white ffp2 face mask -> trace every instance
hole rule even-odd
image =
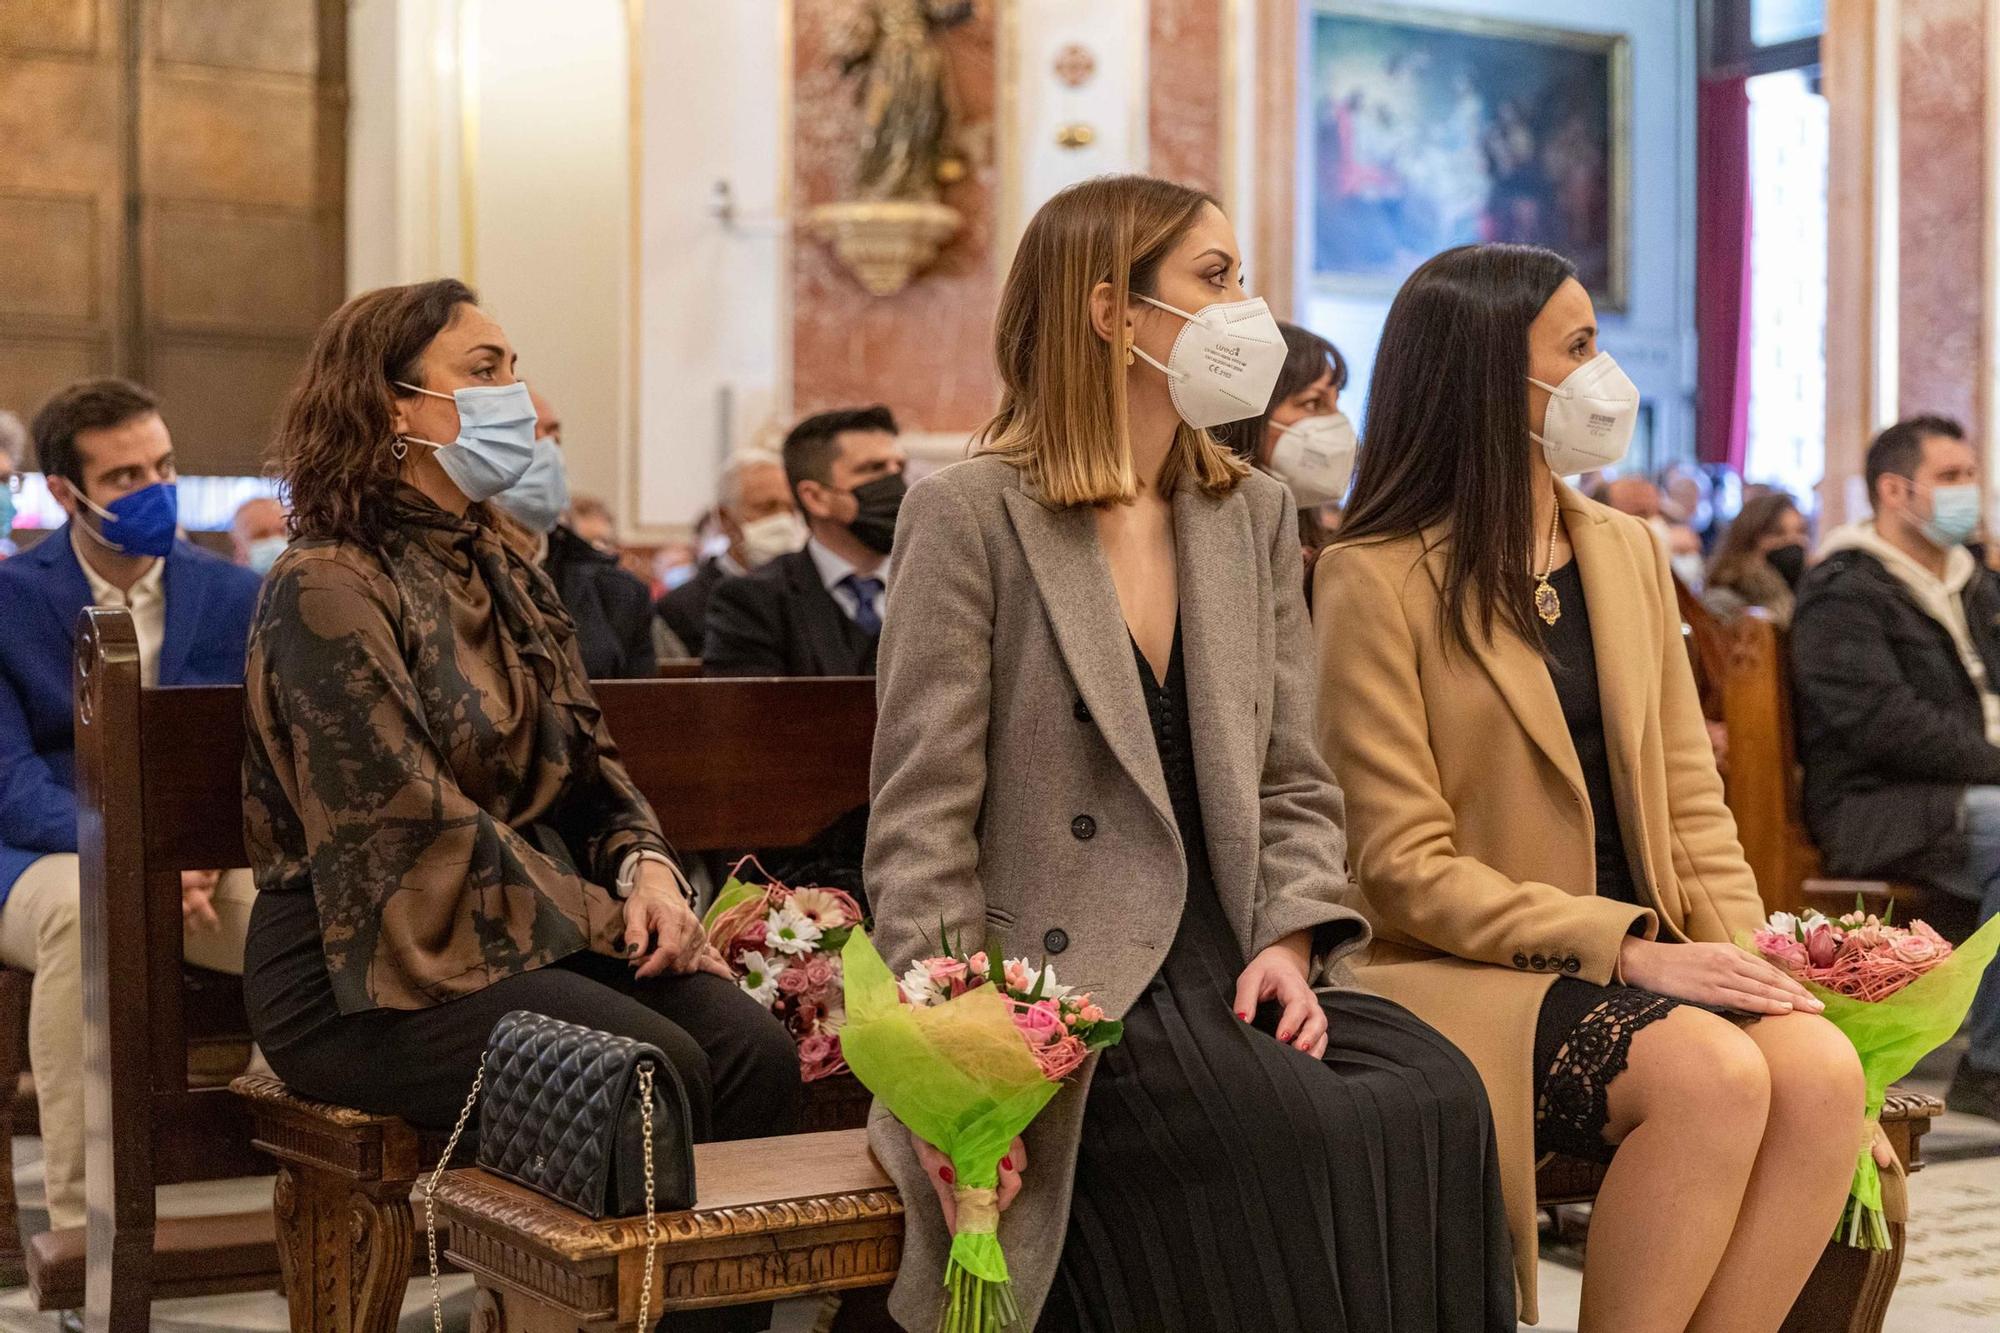
[[[1172,400],[1178,413],[1189,425],[1203,430],[1264,413],[1286,358],[1286,347],[1277,323],[1262,298],[1206,306],[1192,314],[1147,296],[1141,299],[1186,321],[1164,366],[1134,344],[1133,353],[1169,378]]]
[[[1268,470],[1291,487],[1295,501],[1301,508],[1312,508],[1344,497],[1354,465],[1358,437],[1346,413],[1338,412],[1305,418],[1282,430],[1272,447]]]
[[[744,566],[752,570],[760,568],[778,557],[798,551],[804,546],[808,535],[804,522],[796,511],[784,510],[741,524],[740,544]]]
[[[1557,387],[1529,377],[1529,382],[1551,393],[1542,433],[1531,437],[1542,446],[1550,471],[1562,478],[1615,465],[1627,452],[1637,424],[1640,392],[1608,352],[1602,352],[1575,370]]]

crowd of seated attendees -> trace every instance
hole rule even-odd
[[[1534,1162],[1553,1151],[1607,1164],[1585,1275],[1585,1320],[1618,1327],[1633,1311],[1775,1329],[1831,1227],[1861,1133],[1858,1068],[1809,995],[1729,942],[1762,914],[1717,774],[1727,742],[1681,646],[1685,620],[1760,615],[1788,628],[1807,821],[1832,875],[1916,880],[2000,913],[2000,579],[1978,558],[1979,458],[1955,421],[1919,416],[1882,432],[1865,463],[1872,516],[1822,536],[1791,495],[1752,492],[1728,522],[1701,473],[1623,474],[1582,400],[1630,434],[1638,393],[1596,342],[1594,309],[1566,260],[1530,246],[1465,246],[1423,265],[1396,300],[1377,353],[1365,442],[1340,406],[1349,371],[1340,350],[1244,294],[1231,224],[1205,195],[1141,178],[1112,178],[1060,194],[1028,230],[998,318],[1002,406],[963,462],[911,486],[896,416],[882,404],[820,411],[724,466],[703,557],[661,594],[625,565],[609,507],[570,492],[558,411],[522,379],[509,335],[451,279],[362,293],[327,321],[274,433],[279,496],[248,500],[229,523],[233,563],[194,547],[179,530],[170,406],[125,380],[82,380],[42,404],[29,431],[0,411],[0,544],[28,451],[67,521],[0,571],[0,964],[33,973],[30,1035],[52,1224],[84,1221],[79,884],[71,680],[76,614],[86,604],[130,609],[145,683],[246,686],[245,837],[253,866],[183,876],[188,960],[241,976],[261,1058],[301,1095],[449,1125],[499,1014],[525,1007],[655,1043],[688,1088],[698,1138],[785,1134],[801,1114],[797,1061],[782,1028],[737,986],[696,919],[710,867],[682,867],[618,759],[589,682],[656,675],[662,658],[699,658],[708,677],[881,676],[873,802],[770,869],[869,894],[891,965],[908,964],[927,931],[1009,920],[1119,1001],[1130,1040],[1098,1062],[1089,1106],[1037,1126],[1004,1163],[1000,1199],[1054,1239],[1022,1246],[1021,1290],[1057,1326],[1149,1327],[1140,1273],[1182,1291],[1214,1262],[1166,1223],[1194,1190],[1257,1182],[1227,1262],[1266,1242],[1306,1246],[1257,1308],[1436,1309],[1441,1327],[1506,1329],[1534,1308]],[[874,1146],[912,1205],[898,1317],[929,1318],[951,1192],[934,1150],[878,1118]],[[2000,1121],[2000,971],[1982,986],[1948,1104]],[[1214,1136],[1171,1107],[1308,1127],[1325,1151]],[[1225,323],[1242,336],[1225,393],[1196,379],[1187,360]],[[1063,1240],[1137,1215],[1153,1228],[1115,1265]],[[1385,1178],[1423,1203],[1368,1212],[1342,1199]],[[1439,360],[1450,329],[1478,330],[1479,355]],[[1071,246],[1109,277],[1079,287]],[[1406,1113],[1359,1113],[1356,1087]],[[1668,1191],[1686,1202],[1664,1229],[1655,1204]]]

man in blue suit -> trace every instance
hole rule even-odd
[[[51,1226],[83,1224],[82,992],[71,674],[75,621],[85,605],[128,606],[137,631],[143,681],[150,685],[242,683],[248,629],[260,582],[254,573],[197,549],[176,534],[173,442],[151,393],[116,378],[74,384],[45,403],[31,427],[38,463],[70,521],[26,552],[0,563],[0,866],[0,962],[33,972],[29,1052],[40,1105]],[[183,878],[190,960],[239,972],[249,893],[244,873],[192,872]]]

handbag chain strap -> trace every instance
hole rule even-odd
[[[484,1063],[474,1082],[440,1159],[425,1183],[426,1228],[432,1298],[434,1333],[443,1333],[441,1294],[435,1220],[434,1192],[454,1154],[463,1131],[476,1105],[483,1084]]]
[[[653,1100],[654,1072],[651,1063],[640,1064],[638,1072],[642,1114],[646,1230],[645,1264],[636,1333],[649,1333],[658,1233],[655,1203]],[[425,1183],[426,1232],[432,1297],[434,1333],[443,1333],[441,1290],[435,1221],[435,1191],[456,1150],[459,1141],[479,1098],[485,1070],[481,1067],[439,1161]]]
[[[636,1333],[649,1333],[655,1260],[658,1238],[654,1193],[653,1068],[651,1062],[639,1065],[638,1074],[642,1105],[643,1143],[646,1231],[645,1265]]]

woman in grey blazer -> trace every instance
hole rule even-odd
[[[1298,586],[1294,508],[1284,487],[1237,462],[1203,428],[1262,409],[1284,349],[1263,303],[1243,298],[1233,229],[1206,195],[1146,177],[1108,177],[1064,190],[1028,226],[1003,298],[996,335],[1005,398],[977,456],[917,484],[903,507],[882,646],[867,874],[882,952],[896,968],[936,950],[938,929],[1051,962],[1127,1024],[1125,1040],[1084,1067],[1003,1162],[1001,1231],[1025,1320],[1053,1330],[1512,1330],[1514,1293],[1491,1121],[1477,1074],[1445,1040],[1392,1003],[1346,987],[1344,956],[1364,943],[1366,926],[1334,898],[1345,882],[1341,797],[1315,751],[1312,649]],[[871,1142],[908,1202],[904,1259],[891,1310],[910,1329],[935,1328],[951,1206],[949,1167],[877,1108]]]

